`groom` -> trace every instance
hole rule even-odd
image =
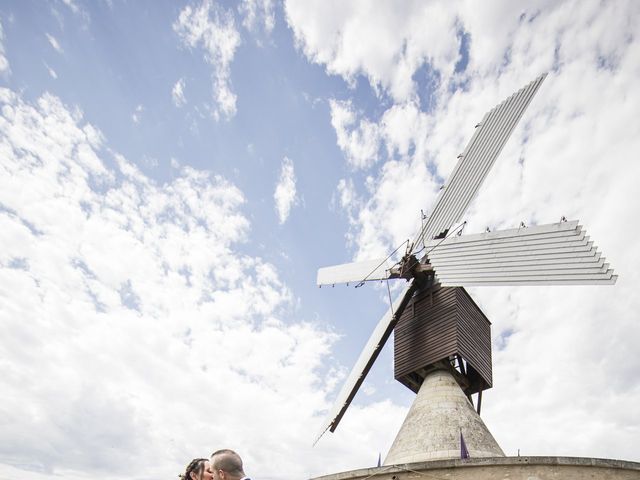
[[[251,480],[244,473],[243,468],[242,459],[235,451],[227,449],[223,449],[215,452],[211,455],[210,463],[213,476],[213,480]]]

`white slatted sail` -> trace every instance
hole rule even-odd
[[[577,221],[573,221],[476,235],[456,237],[428,242],[428,260],[432,265],[441,284],[447,286],[499,285],[538,285],[613,284],[617,278],[597,250]]]
[[[404,309],[411,298],[416,288],[413,283],[405,287],[393,303],[392,311],[388,310],[379,321],[343,386],[317,437],[316,442],[327,430],[334,431],[377,357],[390,335]]]
[[[544,74],[511,96],[487,113],[475,131],[470,141],[440,194],[432,211],[414,244],[420,245],[447,230],[453,225],[459,221],[473,199],[495,161],[530,102],[547,75]]]
[[[386,259],[377,259],[343,264],[320,268],[317,274],[317,285],[321,286],[326,285],[332,285],[342,283],[356,283],[367,280],[379,280],[389,278],[389,270],[392,266],[390,262]]]

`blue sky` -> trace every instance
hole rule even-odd
[[[469,289],[494,325],[494,386],[483,399],[483,418],[507,454],[588,456],[639,460],[633,448],[640,434],[637,342],[640,338],[637,295],[639,256],[632,243],[640,207],[635,199],[640,128],[636,123],[640,54],[636,28],[640,10],[635,2],[492,2],[482,13],[463,2],[353,2],[245,0],[238,2],[142,2],[65,0],[48,2],[6,2],[0,5],[0,166],[0,389],[0,478],[147,478],[177,475],[190,459],[229,446],[243,454],[250,473],[263,478],[300,478],[371,465],[389,448],[413,395],[393,379],[392,352],[387,346],[337,432],[310,446],[340,385],[388,303],[386,286],[316,288],[317,267],[387,254],[412,235],[483,114],[541,73],[550,73],[467,214],[469,232],[579,218],[621,277],[616,287],[516,288]]]

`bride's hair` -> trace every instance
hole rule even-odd
[[[204,458],[195,458],[188,464],[185,470],[185,473],[178,476],[183,480],[192,480],[191,475],[194,472],[196,479],[201,478],[204,468],[205,462],[208,460]]]

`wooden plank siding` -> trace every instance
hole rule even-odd
[[[427,371],[442,361],[448,362],[455,355],[461,356],[470,367],[463,389],[470,394],[491,387],[492,381],[490,322],[464,289],[460,287],[444,287],[436,286],[416,292],[394,329],[394,369],[395,378],[412,390],[417,391]]]
[[[490,387],[492,386],[492,368],[490,322],[463,288],[456,288],[459,310],[459,324],[458,333],[460,354],[480,374],[485,383]]]

